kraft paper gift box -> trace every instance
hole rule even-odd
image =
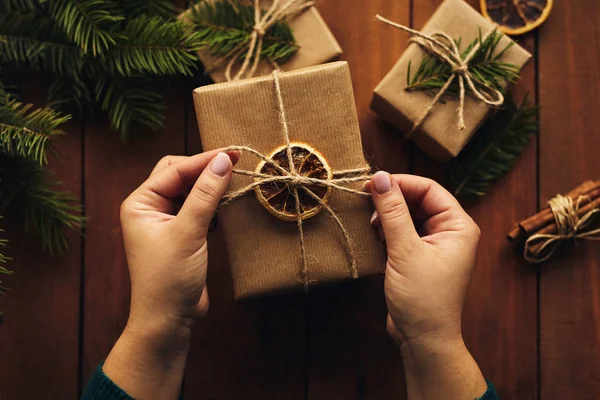
[[[493,110],[494,109],[467,93],[464,108],[465,129],[459,130],[457,120],[458,97],[446,95],[437,103],[421,125],[411,137],[420,148],[438,161],[446,161],[457,156]],[[418,67],[425,54],[421,46],[411,42],[392,69],[375,88],[371,107],[380,117],[406,134],[412,131],[413,126],[432,102],[433,96],[425,91],[405,91],[409,62],[414,72]],[[461,50],[475,39],[494,29],[495,25],[462,0],[445,0],[438,8],[420,31],[427,35],[440,30],[456,40],[461,39]],[[515,43],[502,57],[502,61],[521,67],[531,58],[531,54]],[[505,48],[512,40],[504,35],[496,49],[497,53]],[[396,34],[404,34],[400,31],[396,30]],[[397,29],[389,26],[390,30]]]
[[[291,141],[306,143],[318,150],[328,162],[333,171],[369,167],[364,158],[349,69],[347,62],[335,62],[319,66],[279,74],[282,100],[285,107]],[[303,273],[298,227],[295,221],[283,221],[270,214],[252,192],[224,206],[219,212],[219,228],[223,229],[229,255],[235,298],[240,299],[280,292],[303,290],[305,281]],[[205,86],[195,89],[193,94],[203,149],[208,150],[237,145],[245,145],[266,155],[284,143],[278,102],[274,87],[274,77],[270,75],[261,77]],[[324,209],[319,214],[303,221],[307,266],[307,277],[311,285],[324,284],[353,279],[349,269],[349,260],[340,228]],[[369,222],[373,209],[370,198],[333,189],[328,204],[339,217],[350,237],[359,277],[382,273],[385,265],[385,250],[375,230]],[[253,171],[261,160],[243,152],[236,168]],[[252,177],[234,174],[229,191],[237,190],[252,182]],[[361,190],[363,181],[346,185],[356,190]]]
[[[342,53],[342,49],[314,5],[296,15],[287,18],[299,48],[297,52],[286,62],[278,66],[285,71],[290,71],[338,60]],[[198,57],[215,83],[227,82],[225,71],[227,62],[211,55],[209,49],[198,50]],[[273,70],[273,65],[266,60],[260,60],[255,76],[269,75]],[[272,2],[263,0],[260,8],[267,9]],[[232,73],[232,77],[239,69],[241,64],[235,63]],[[185,12],[179,17],[185,19]]]

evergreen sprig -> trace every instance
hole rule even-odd
[[[141,16],[129,21],[124,28],[114,47],[109,51],[106,57],[108,71],[116,75],[123,76],[156,75],[191,75],[193,70],[197,63],[197,57],[193,52],[200,48],[202,44],[200,35],[193,32],[190,26],[177,21],[167,21],[160,17]]]
[[[44,166],[47,162],[47,151],[54,151],[51,139],[64,133],[59,127],[70,119],[70,115],[63,115],[50,108],[33,108],[33,104],[24,104],[13,99],[5,101],[0,101],[0,151],[8,157],[20,157]]]
[[[504,35],[500,32],[494,30],[484,41],[479,31],[479,37],[471,42],[461,53],[461,58],[465,58],[474,46],[479,42],[479,47],[469,63],[469,71],[474,78],[474,85],[481,87],[487,86],[504,92],[503,83],[507,82],[512,83],[519,79],[520,71],[519,66],[501,61],[505,53],[514,45],[512,41],[500,51],[496,51],[500,42]],[[418,90],[436,93],[445,85],[452,73],[452,67],[432,54],[425,54],[415,74],[411,76],[411,62],[408,67],[406,90]],[[452,95],[458,95],[460,91],[459,83],[456,78],[449,87],[446,93]],[[455,42],[460,50],[462,40],[459,37]],[[470,87],[465,85],[466,94],[472,93]]]
[[[51,253],[61,253],[68,248],[66,229],[80,230],[86,219],[82,216],[81,207],[70,193],[59,189],[60,182],[50,181],[44,167],[36,163],[20,158],[12,158],[5,155],[0,155],[0,213],[10,212],[22,216],[26,228],[32,229],[41,239],[42,247]]]
[[[94,56],[101,54],[111,46],[115,44],[115,38],[117,34],[115,23],[120,21],[124,18],[116,13],[117,5],[110,0],[53,0],[48,2],[48,11],[53,19],[66,35],[70,39],[80,47],[84,53],[91,51]]]
[[[254,7],[239,2],[221,1],[210,2],[204,1],[192,6],[186,17],[200,36],[202,48],[206,48],[211,55],[218,57],[227,57],[249,41],[254,28]],[[260,57],[279,63],[284,63],[299,50],[292,30],[286,20],[279,20],[268,29],[263,37],[263,44]],[[238,61],[242,61],[245,56],[244,51],[239,56]]]
[[[131,79],[115,78],[105,74],[98,82],[95,89],[96,97],[103,111],[107,112],[112,127],[121,132],[122,138],[126,139],[134,122],[140,123],[152,129],[163,125],[163,114],[164,104],[163,97],[152,80],[147,78],[135,78]]]
[[[48,98],[51,106],[60,108],[92,111],[101,110],[108,114],[112,126],[121,130],[121,137],[127,139],[131,123],[142,122],[155,131],[162,126],[164,103],[159,93],[163,86],[154,78],[181,75],[190,75],[198,65],[196,53],[203,45],[202,37],[187,24],[174,18],[174,8],[168,0],[0,0],[0,8],[11,12],[0,13],[0,65],[21,71],[24,67],[36,71],[51,72],[53,79],[49,86]],[[109,102],[98,89],[98,83],[107,77],[119,81],[112,86],[129,88],[120,97],[127,100],[127,108],[112,95]],[[143,113],[140,107],[144,104],[149,104],[148,98],[161,103],[154,104]],[[135,84],[152,82],[135,93]],[[157,92],[154,96],[148,93],[151,88]],[[137,112],[132,115],[127,115],[129,109]],[[132,79],[128,84],[123,78]]]
[[[522,152],[538,129],[538,107],[529,106],[527,96],[520,105],[515,104],[511,97],[507,96],[503,107],[480,128],[474,137],[460,154],[451,163],[449,167],[449,178],[455,197],[482,196],[486,194],[492,183],[506,174],[511,170]]]

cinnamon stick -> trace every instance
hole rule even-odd
[[[598,196],[595,199],[579,209],[577,213],[579,219],[592,210],[600,207],[600,189],[593,192]],[[531,234],[557,234],[557,227],[555,222],[544,227],[537,232]],[[544,243],[544,241],[543,241],[531,246],[529,249],[531,254],[536,254]]]
[[[536,233],[548,225],[553,225],[554,217],[549,207],[547,207],[535,215],[524,220],[517,224],[514,229],[509,232],[507,236],[508,241],[511,242],[518,240],[524,240],[526,237]],[[586,181],[566,194],[567,197],[571,197],[575,201],[581,196],[586,196],[593,200],[600,197],[600,192],[597,190],[600,189],[600,181]]]

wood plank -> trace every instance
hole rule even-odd
[[[168,108],[166,112],[165,127],[164,131],[153,133],[142,127],[133,132],[133,139],[126,143],[120,142],[118,133],[110,130],[104,117],[85,125],[85,201],[87,214],[89,218],[84,255],[83,378],[86,383],[97,365],[104,360],[125,326],[129,311],[130,283],[122,239],[119,217],[119,211],[122,201],[145,180],[156,163],[164,156],[170,154],[185,154],[185,118],[182,94],[183,90],[183,79],[175,79],[166,96]]]
[[[76,232],[69,232],[70,251],[62,255],[51,256],[41,250],[40,241],[34,234],[24,232],[22,220],[7,217],[2,223],[2,228],[6,229],[11,244],[6,253],[14,259],[9,265],[16,273],[3,281],[11,290],[2,298],[0,306],[5,314],[5,319],[0,332],[0,400],[49,398],[74,399],[78,397],[78,354],[81,251],[82,237]],[[80,198],[82,185],[81,150],[81,122],[73,121],[65,126],[66,135],[58,140],[57,147],[65,156],[63,163],[51,157],[50,168],[55,174],[49,177],[63,182],[62,188],[71,191],[76,198]],[[29,86],[23,96],[24,100],[43,105],[44,93]]]
[[[308,345],[310,370],[308,385],[308,397],[316,399],[332,398],[349,399],[375,398],[380,399],[395,399],[404,398],[405,388],[400,353],[388,336],[385,328],[386,310],[383,292],[383,278],[372,278],[365,281],[318,290],[309,296]],[[375,20],[375,15],[380,14],[405,24],[409,22],[409,1],[346,1],[343,7],[332,1],[319,3],[319,9],[344,50],[344,57],[350,64],[365,153],[375,167],[393,172],[408,172],[408,147],[398,132],[380,120],[369,109],[373,89],[398,59],[405,47],[407,36],[401,32],[397,32]]]
[[[600,5],[597,1],[576,0],[568,2],[555,2],[551,15],[539,33],[539,87],[541,111],[540,164],[540,208],[557,193],[564,193],[587,179],[599,179],[600,161],[598,154],[600,147],[600,126],[596,120],[600,94],[600,32],[597,27],[597,18],[600,13]],[[541,383],[541,398],[580,399],[600,398],[600,249],[596,242],[580,241],[579,246],[565,245],[551,261],[540,267]]]
[[[302,295],[279,296],[254,301],[238,302],[233,301],[232,284],[222,231],[218,229],[209,235],[209,263],[208,284],[211,304],[209,314],[195,331],[186,371],[185,396],[191,399],[230,399],[253,398],[280,399],[305,399],[306,358],[305,321],[306,298]],[[212,82],[199,74],[196,78],[189,82],[185,95],[187,104],[187,138],[189,155],[201,152],[200,136],[192,101],[192,89]]]
[[[536,347],[537,316],[536,271],[524,262],[520,254],[508,245],[504,238],[515,222],[535,212],[536,208],[536,146],[534,138],[512,172],[495,184],[489,194],[483,198],[465,204],[466,210],[480,226],[482,232],[475,271],[466,301],[463,319],[463,333],[468,346],[486,377],[494,382],[502,398],[535,398],[537,391],[537,358]],[[428,176],[443,183],[445,179],[444,165],[436,163],[415,147],[415,174]],[[535,98],[535,62],[530,62],[522,72],[522,77],[515,91],[515,98],[520,101],[528,91]],[[419,30],[441,2],[440,0],[413,1],[414,26]],[[535,36],[529,35],[520,40],[520,44],[535,54]],[[474,8],[479,9],[479,0],[469,0]]]

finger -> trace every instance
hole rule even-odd
[[[473,228],[474,223],[470,217],[464,210],[456,198],[438,183],[430,179],[412,175],[403,175],[394,175],[402,191],[409,207],[413,211],[413,215],[415,219],[423,222],[422,230],[425,235],[430,235],[441,232],[454,231]]]
[[[226,153],[218,153],[212,160],[196,181],[178,215],[177,220],[181,222],[181,226],[186,227],[195,232],[205,237],[207,235],[209,226],[214,213],[215,213],[231,179],[233,166],[231,159]]]
[[[156,165],[151,172],[150,176],[151,175],[173,164],[189,157],[186,156],[168,155],[162,158]]]
[[[387,241],[388,253],[390,254],[414,249],[414,244],[419,237],[416,231],[406,202],[398,184],[387,172],[378,171],[372,179],[371,194],[376,209]]]
[[[163,212],[174,212],[175,200],[192,186],[211,160],[219,153],[218,150],[214,150],[185,158],[160,170],[153,174],[137,189],[132,194],[126,201],[132,203],[136,209],[149,210]],[[239,158],[239,152],[227,153],[234,164]]]

